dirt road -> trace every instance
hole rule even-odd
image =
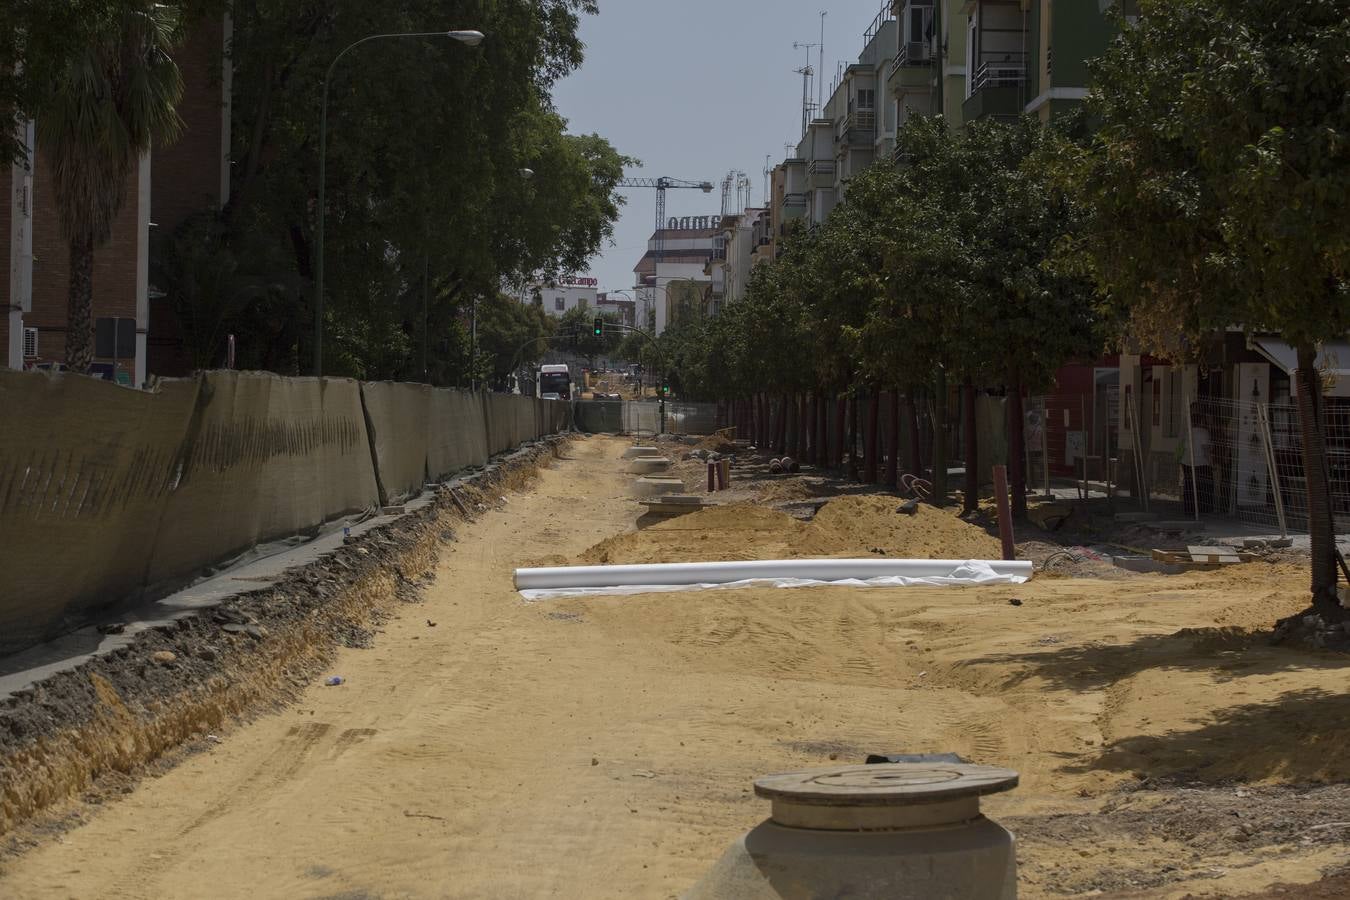
[[[348,679],[341,687],[314,686],[291,708],[249,724],[93,816],[90,822],[10,862],[0,879],[0,896],[137,898],[672,897],[693,883],[732,838],[767,814],[748,786],[756,774],[859,759],[868,752],[949,751],[1023,772],[1023,787],[985,807],[1020,834],[1024,896],[1150,888],[1137,896],[1228,896],[1277,881],[1304,882],[1348,857],[1334,834],[1311,830],[1338,800],[1309,794],[1302,819],[1271,806],[1290,831],[1265,840],[1259,806],[1291,784],[1350,778],[1350,726],[1345,659],[1263,646],[1247,633],[1297,604],[1302,573],[1284,569],[1120,581],[1042,579],[1020,588],[745,591],[523,603],[511,588],[512,568],[550,555],[575,557],[632,526],[637,514],[616,461],[623,443],[597,438],[577,442],[534,486],[467,528],[445,554],[427,598],[387,624],[371,650],[343,650],[331,670]],[[1223,840],[1179,792],[1119,792],[1142,776],[1240,800],[1258,831]]]

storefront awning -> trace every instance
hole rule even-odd
[[[1327,391],[1327,396],[1350,397],[1350,341],[1328,341],[1323,344],[1316,359],[1317,368],[1334,376],[1334,382]],[[1285,373],[1292,376],[1297,366],[1297,350],[1280,338],[1258,337],[1252,339],[1252,345],[1257,351]]]

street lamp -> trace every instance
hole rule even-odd
[[[408,33],[396,33],[371,35],[354,42],[338,53],[328,68],[323,80],[321,114],[318,204],[319,212],[317,235],[314,355],[314,375],[322,378],[322,346],[323,342],[325,225],[326,213],[326,149],[327,107],[329,84],[332,74],[339,60],[355,47],[374,40],[390,38],[411,38],[446,37],[468,46],[477,46],[484,38],[484,33],[474,30]]]

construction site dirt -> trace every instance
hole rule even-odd
[[[274,685],[275,700],[261,715],[222,714],[158,763],[104,776],[85,793],[12,830],[0,868],[0,895],[13,898],[676,897],[694,883],[732,840],[768,814],[750,787],[756,775],[862,760],[869,754],[947,752],[1021,773],[1017,790],[985,799],[982,810],[1017,835],[1020,896],[1192,897],[1338,896],[1350,858],[1350,655],[1270,642],[1272,625],[1306,605],[1307,571],[1298,559],[1280,558],[1176,575],[1108,574],[1089,558],[1015,586],[766,588],[523,601],[511,584],[516,566],[820,557],[997,557],[999,543],[985,528],[926,505],[906,516],[897,496],[815,475],[773,480],[740,459],[722,506],[646,525],[619,456],[631,441],[593,436],[564,444],[560,457],[500,496],[484,493],[472,520],[422,521],[436,536],[429,580],[375,617],[352,609],[350,633],[334,628],[312,638],[331,643]],[[153,697],[118,698],[92,689],[87,702],[125,704],[116,714],[137,717]],[[1051,532],[1034,533],[1038,563],[1065,549]],[[675,465],[691,489],[702,483],[701,460]],[[176,653],[171,632],[152,649]],[[239,641],[283,640],[277,630]]]

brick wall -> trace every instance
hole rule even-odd
[[[171,232],[192,213],[219,205],[222,167],[225,163],[222,141],[222,87],[221,80],[223,21],[205,21],[174,55],[184,79],[184,95],[177,111],[185,124],[184,132],[174,144],[154,149],[152,160],[152,221],[165,233]]]
[[[33,271],[33,311],[25,316],[25,326],[38,328],[40,361],[64,362],[69,279],[68,248],[60,228],[47,164],[40,143],[34,180]],[[138,238],[137,217],[138,173],[133,170],[128,180],[126,201],[114,222],[110,240],[95,251],[93,279],[93,318],[116,316],[134,319],[136,314],[136,273]],[[132,376],[135,360],[122,360],[120,368]]]
[[[155,223],[156,242],[167,239],[180,224],[196,212],[220,206],[221,171],[226,164],[222,122],[223,90],[221,75],[224,20],[201,22],[175,56],[184,80],[184,95],[178,111],[185,124],[184,132],[173,145],[155,149],[152,156],[151,222]],[[184,348],[178,323],[169,297],[155,298],[153,290],[149,304],[148,373],[161,376],[181,376],[190,374],[192,363]]]
[[[11,300],[9,295],[11,254],[10,250],[12,205],[13,201],[12,186],[12,166],[0,164],[0,368],[8,365],[9,316]]]

